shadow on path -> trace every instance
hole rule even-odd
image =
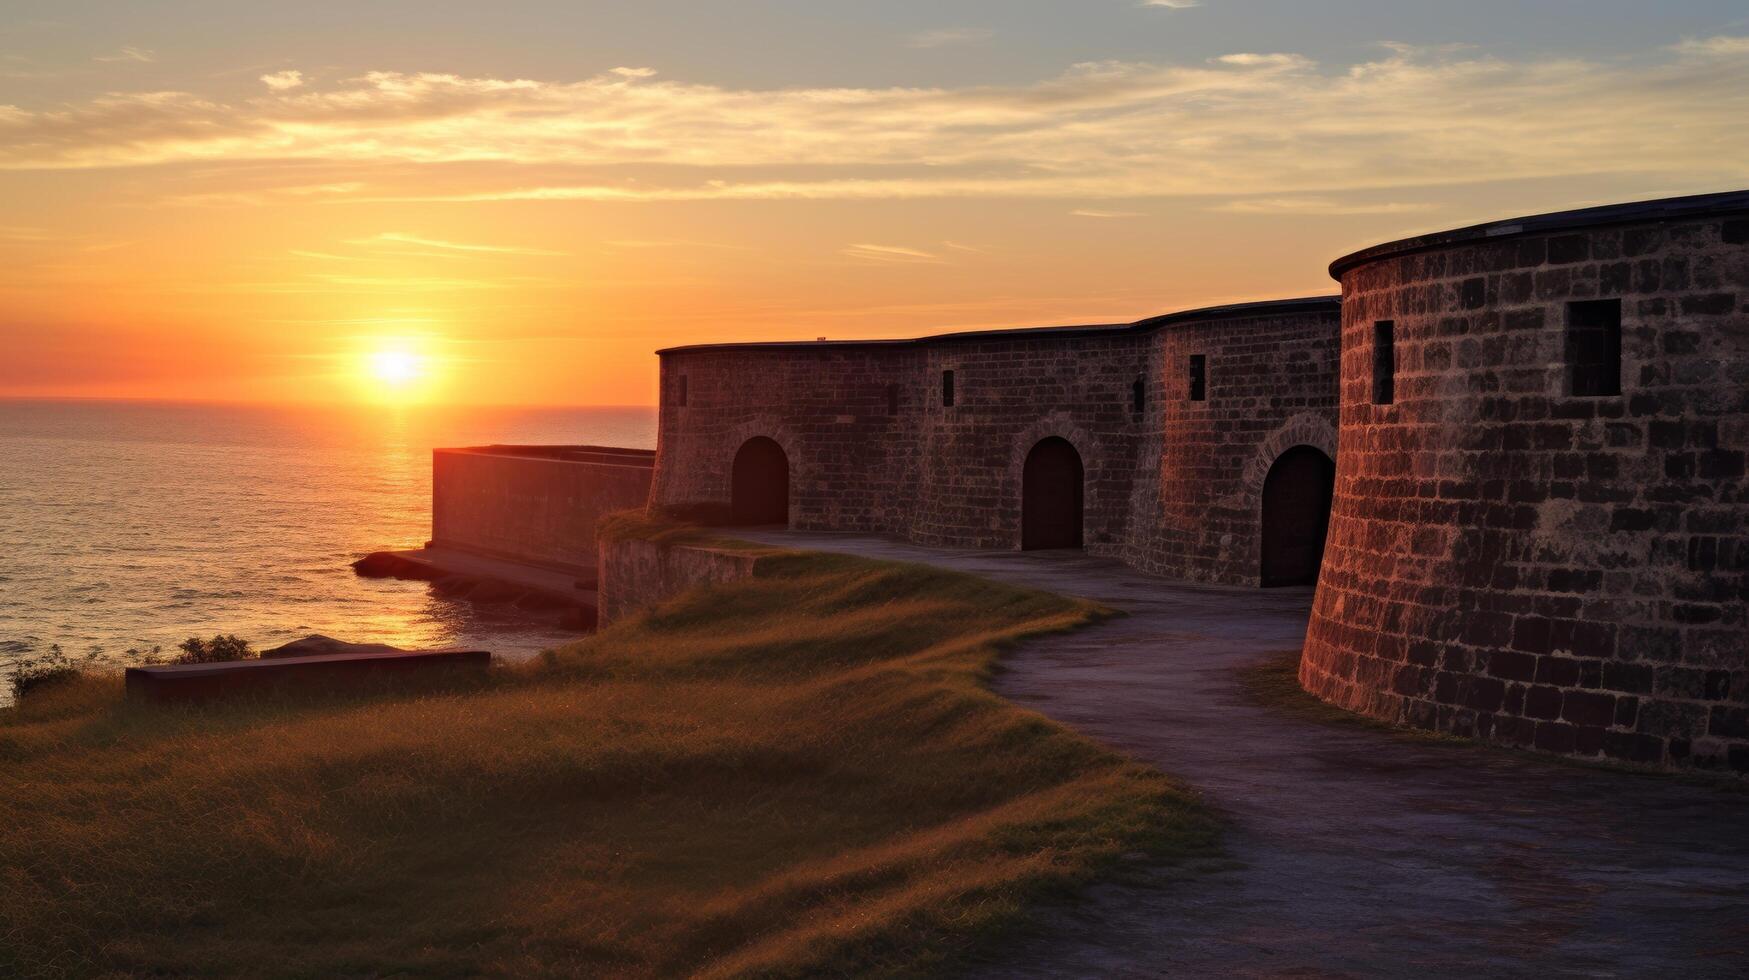
[[[989,977],[1139,976],[1749,976],[1749,794],[1658,777],[1589,769],[1477,746],[1441,744],[1374,730],[1322,724],[1252,702],[1241,689],[1236,671],[1302,645],[1312,589],[1258,591],[1184,585],[1147,577],[1112,561],[1066,552],[994,553],[928,549],[871,537],[780,532],[738,535],[774,544],[933,564],[1097,600],[1130,614],[1083,631],[1031,641],[1007,657],[996,691],[1148,762],[1196,787],[1232,819],[1227,846],[1234,863],[1187,880],[1185,871],[1159,871],[1156,886],[1097,885],[1082,903],[1048,913],[1045,928],[972,972]]]

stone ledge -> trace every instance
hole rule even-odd
[[[700,542],[685,542],[603,537],[600,544],[599,624],[603,627],[700,586],[720,584],[754,577],[757,564],[771,553]]]
[[[191,702],[294,686],[302,690],[341,691],[365,679],[416,674],[428,676],[436,672],[485,673],[490,667],[491,653],[478,650],[406,651],[389,653],[337,654],[203,664],[172,665],[128,668],[125,673],[126,697],[131,701],[166,702]]]

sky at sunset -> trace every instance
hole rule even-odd
[[[1185,0],[521,3],[0,0],[0,395],[300,401],[370,399],[385,385],[424,399],[491,404],[643,404],[655,401],[656,347],[732,340],[906,336],[952,329],[1131,320],[1180,308],[1335,291],[1325,266],[1341,252],[1409,234],[1533,211],[1749,187],[1749,6],[1741,0]]]

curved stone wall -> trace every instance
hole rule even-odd
[[[1332,267],[1343,288],[1340,425],[1337,487],[1324,565],[1300,672],[1305,688],[1330,702],[1380,719],[1556,753],[1667,766],[1749,771],[1749,485],[1749,193],[1521,219],[1371,249]],[[1395,343],[1394,404],[1374,404],[1375,341],[1387,321]],[[1619,302],[1619,395],[1608,385],[1606,325]]]
[[[1182,323],[1154,334],[1150,361],[1164,369],[1157,412],[1140,449],[1141,471],[1133,504],[1132,530],[1122,556],[1135,567],[1178,580],[1255,586],[1260,583],[1262,487],[1271,466],[1285,451],[1307,444],[1335,458],[1339,312],[1333,303],[1323,310],[1283,314],[1263,309],[1254,315]],[[1206,399],[1187,398],[1189,358],[1200,354],[1206,358]]]
[[[1338,316],[1336,300],[1327,298],[1201,310],[1121,325],[957,334],[911,341],[720,345],[663,351],[658,461],[651,501],[659,509],[706,514],[726,511],[734,452],[749,438],[766,435],[784,447],[791,465],[791,525],[804,529],[888,533],[940,546],[1010,549],[1021,547],[1023,466],[1030,449],[1046,437],[1061,437],[1076,447],[1085,469],[1083,534],[1087,549],[1175,577],[1247,585],[1258,584],[1258,499],[1270,459],[1302,439],[1333,453]],[[1193,352],[1207,358],[1207,400],[1189,401],[1188,360]],[[943,404],[943,374],[953,372],[954,404]]]

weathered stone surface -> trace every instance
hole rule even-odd
[[[1260,490],[1273,458],[1300,443],[1334,454],[1339,315],[1334,300],[1310,300],[1199,311],[1121,327],[954,335],[911,342],[719,346],[662,351],[661,445],[650,502],[659,509],[685,514],[724,512],[730,500],[730,466],[739,447],[757,436],[774,439],[790,458],[790,526],[802,529],[891,533],[919,543],[1013,550],[1021,545],[1021,480],[1026,455],[1043,439],[1059,436],[1074,445],[1085,467],[1084,541],[1091,553],[1116,556],[1144,569],[1184,579],[1254,585],[1259,582]],[[1207,356],[1207,400],[1190,401],[1188,363],[1192,353]],[[942,374],[954,371],[954,405],[943,405]]]
[[[490,667],[491,654],[486,651],[393,651],[285,657],[207,664],[174,665],[128,668],[125,673],[126,695],[130,701],[161,702],[194,702],[283,690],[336,694],[356,687],[361,683],[389,680],[400,682],[444,676],[482,676]]]
[[[596,551],[595,528],[601,517],[614,511],[642,507],[649,497],[653,454],[646,451],[579,447],[494,446],[465,449],[439,449],[433,453],[432,545],[592,574]]]
[[[759,555],[704,546],[641,540],[604,540],[600,547],[601,588],[599,594],[599,625],[604,626],[701,585],[720,584],[752,577]]]
[[[1337,490],[1320,585],[1302,665],[1304,686],[1327,700],[1374,717],[1551,752],[1684,768],[1745,770],[1749,733],[1736,723],[1749,703],[1749,481],[1744,478],[1749,429],[1749,247],[1732,239],[1730,215],[1688,215],[1486,240],[1479,237],[1392,253],[1388,246],[1343,269],[1341,419]],[[1572,396],[1566,334],[1572,301],[1621,300],[1620,395]],[[1371,403],[1373,324],[1395,321],[1396,403]]]

